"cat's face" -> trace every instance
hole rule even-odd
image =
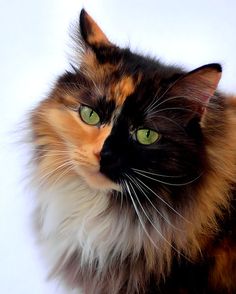
[[[106,190],[117,190],[135,188],[141,192],[149,188],[156,190],[169,191],[174,187],[180,187],[196,180],[201,175],[204,158],[204,144],[200,126],[207,102],[214,93],[220,78],[221,67],[217,64],[207,65],[187,74],[178,68],[163,66],[157,61],[134,54],[127,49],[121,49],[110,43],[107,38],[93,20],[85,12],[81,14],[80,27],[83,48],[81,65],[72,73],[67,73],[59,79],[55,88],[48,100],[43,102],[38,113],[33,120],[38,148],[42,158],[45,162],[42,171],[45,175],[45,169],[57,182],[61,177],[80,176],[91,188]],[[125,185],[129,182],[130,186]]]

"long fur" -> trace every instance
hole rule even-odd
[[[190,263],[199,263],[203,255],[216,260],[209,277],[209,287],[213,289],[217,287],[232,294],[236,288],[235,283],[226,277],[227,273],[219,272],[222,262],[217,260],[217,246],[210,252],[211,245],[221,229],[220,222],[230,209],[236,177],[236,98],[213,95],[200,121],[201,141],[204,145],[204,168],[200,177],[179,190],[181,201],[176,203],[169,200],[171,191],[161,188],[163,199],[153,206],[139,199],[138,189],[151,196],[159,194],[149,186],[142,186],[132,175],[122,185],[109,178],[97,173],[97,158],[93,150],[101,150],[106,140],[112,133],[113,127],[119,122],[127,97],[131,97],[148,78],[143,74],[131,68],[131,63],[128,51],[119,51],[116,46],[109,49],[108,62],[102,62],[107,48],[97,49],[97,42],[104,38],[100,30],[98,40],[91,37],[87,40],[92,48],[84,49],[82,63],[75,73],[68,73],[59,79],[51,94],[32,112],[31,119],[32,143],[35,150],[33,157],[33,185],[36,191],[38,206],[36,215],[39,238],[48,261],[51,277],[60,277],[69,288],[83,289],[83,293],[107,294],[112,293],[149,293],[153,278],[156,284],[161,285],[173,271],[172,267],[174,260],[184,260]],[[99,129],[84,125],[76,112],[78,103],[85,103],[90,95],[94,97],[107,95],[107,104],[93,100],[94,106],[97,102],[107,116],[104,120],[106,127]],[[150,60],[134,55],[133,59],[141,63],[145,71],[154,72],[156,68],[161,67],[160,72],[165,72],[159,62],[149,67]],[[168,79],[174,76],[179,86],[179,76],[183,75],[182,69],[166,68]],[[112,46],[105,37],[102,44],[108,46]],[[116,57],[110,61],[109,53]],[[178,87],[172,86],[175,91],[179,91]],[[115,96],[115,102],[108,98]],[[175,116],[177,123],[180,118]],[[111,111],[114,115],[109,117]],[[155,77],[151,72],[150,76]]]

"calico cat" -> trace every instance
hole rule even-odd
[[[177,67],[164,65],[154,59],[133,53],[128,48],[122,49],[111,43],[92,18],[82,9],[80,16],[80,27],[76,36],[80,61],[72,65],[72,70],[59,77],[47,99],[41,102],[31,114],[30,127],[34,149],[33,160],[33,184],[37,194],[37,210],[36,214],[38,234],[50,268],[50,277],[61,279],[67,288],[83,294],[188,293],[236,293],[236,215],[235,208],[236,158],[236,98],[221,94],[217,89],[222,70],[220,64],[208,64],[189,72]]]

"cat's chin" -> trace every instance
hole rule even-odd
[[[84,168],[82,169],[77,169],[77,173],[81,176],[88,185],[89,187],[93,189],[106,191],[113,190],[121,191],[121,190],[120,186],[112,181],[104,175],[98,170],[92,170],[88,168]]]

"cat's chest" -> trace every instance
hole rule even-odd
[[[81,259],[85,264],[98,260],[101,266],[107,263],[112,257],[122,254],[124,258],[130,254],[138,254],[142,247],[142,237],[140,238],[142,232],[140,225],[134,224],[127,213],[110,209],[109,204],[109,196],[107,192],[95,191],[88,188],[85,185],[71,184],[54,187],[42,190],[38,194],[39,203],[38,218],[40,225],[39,235],[46,252],[50,252],[50,257],[55,265],[62,256],[70,255],[77,251],[81,252]]]
[[[50,187],[40,191],[37,196],[39,201],[39,217],[41,225],[40,230],[41,236],[44,238],[59,238],[70,241],[75,240],[79,243],[83,243],[83,242],[89,234],[89,231],[93,230],[98,222],[95,221],[101,213],[107,209],[108,203],[107,192],[100,192],[93,190],[82,184],[74,183],[64,183],[64,185],[54,187]]]

